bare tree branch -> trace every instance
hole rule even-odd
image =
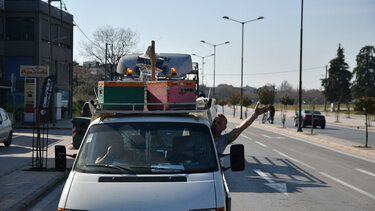
[[[104,27],[99,27],[93,34],[93,42],[82,42],[83,50],[82,55],[91,60],[96,60],[103,64],[105,63],[106,45],[108,46],[107,53],[107,59],[108,63],[115,64],[119,58],[128,54],[137,46],[138,40],[138,34],[129,28],[115,28],[109,25],[102,26]]]

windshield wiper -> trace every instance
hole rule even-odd
[[[123,171],[124,170],[132,173],[136,173],[134,171],[128,168],[117,165],[103,164],[90,164],[85,166],[92,167],[100,167],[111,168]]]
[[[130,168],[144,169],[153,170],[171,170],[175,171],[184,172],[184,169],[169,168],[163,167],[155,167],[149,166],[151,167],[143,166],[131,166]]]

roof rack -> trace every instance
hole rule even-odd
[[[97,103],[97,106],[96,113],[105,114],[105,113],[110,114],[116,113],[127,114],[136,114],[157,113],[161,114],[172,113],[184,113],[199,112],[203,112],[207,111],[206,105],[199,103]],[[103,109],[104,106],[124,106],[131,107],[131,109]],[[179,109],[174,110],[168,109],[168,106],[184,106],[195,107],[191,109]],[[153,109],[151,110],[147,109],[147,106],[161,106],[164,108],[160,109]],[[142,105],[144,109],[137,109],[136,107],[140,108],[138,107]]]
[[[196,116],[200,116],[206,118],[211,124],[213,119],[216,115],[216,110],[215,103],[214,99],[203,98],[194,103],[135,103],[96,103],[95,115],[99,115],[96,117],[102,116],[106,114],[115,115],[125,115],[148,114],[157,114],[161,115],[178,114],[188,114]],[[131,109],[104,109],[103,110],[104,106],[124,106],[131,107]],[[192,107],[192,109],[178,109],[174,110],[168,109],[168,106],[185,106]],[[147,106],[162,106],[164,109],[153,110],[149,110]],[[143,109],[136,109],[140,107],[143,107]]]

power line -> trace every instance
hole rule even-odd
[[[101,47],[92,41],[85,33],[81,28],[76,22],[73,18],[73,23],[79,30],[84,36],[87,40],[96,46],[100,48],[101,48]],[[66,4],[65,2],[61,0],[62,4],[63,3],[65,11],[67,11],[69,14],[68,8],[67,10]]]
[[[84,36],[85,37],[87,37],[85,38],[93,44],[100,48],[102,47],[99,46],[90,39],[79,26],[74,19],[73,22],[78,28]]]

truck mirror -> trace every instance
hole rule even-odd
[[[232,145],[230,149],[230,156],[231,170],[234,171],[240,171],[244,170],[245,166],[244,165],[245,161],[244,156],[244,146],[241,144],[235,144],[237,145]]]
[[[55,145],[55,170],[60,172],[64,172],[66,169],[66,150],[65,146],[61,145]]]

